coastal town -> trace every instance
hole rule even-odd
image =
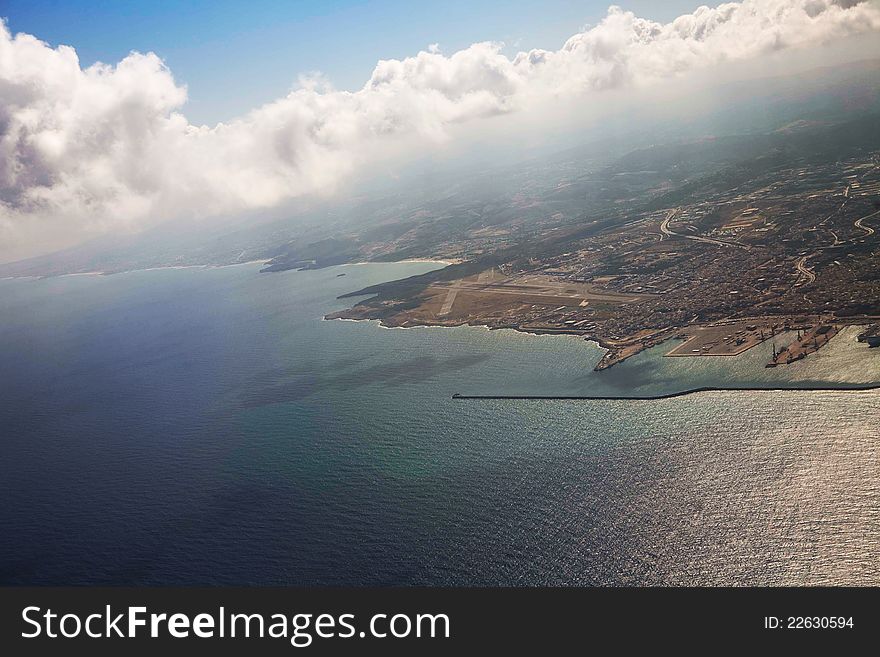
[[[718,180],[719,176],[666,191],[640,211],[619,211],[612,221],[595,220],[586,226],[546,225],[512,246],[509,230],[494,248],[483,247],[476,253],[435,253],[436,257],[455,256],[457,263],[419,280],[401,281],[353,293],[376,295],[328,318],[377,319],[387,326],[447,325],[473,324],[544,334],[572,334],[596,341],[607,350],[595,369],[606,369],[646,349],[677,338],[667,357],[733,356],[769,341],[767,367],[783,366],[809,356],[832,341],[844,325],[861,325],[860,340],[876,346],[880,316],[880,278],[877,274],[880,221],[880,152],[872,151],[831,162],[802,157],[789,166],[755,167],[735,179]]]

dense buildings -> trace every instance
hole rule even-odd
[[[668,173],[681,163],[680,149],[664,155],[657,147],[630,154],[614,166],[584,177],[581,185],[607,194],[621,174],[632,174],[642,182],[619,189],[592,203],[595,210],[572,220],[549,202],[541,220],[513,221],[466,232],[459,240],[424,245],[430,257],[455,259],[458,263],[414,280],[392,283],[358,292],[378,294],[337,316],[380,319],[390,325],[473,323],[531,331],[572,333],[594,339],[610,350],[600,368],[674,336],[693,337],[708,328],[733,324],[737,329],[686,355],[722,354],[758,344],[784,328],[808,329],[830,323],[868,323],[880,314],[880,274],[877,257],[880,246],[880,143],[876,122],[854,122],[848,125],[815,128],[802,133],[743,138],[750,156],[732,161],[722,155],[731,148],[741,155],[742,143],[692,145],[689,152],[707,168],[673,185]],[[540,214],[541,201],[519,198],[529,214]],[[410,249],[405,234],[392,250]],[[561,180],[553,190],[578,184]]]

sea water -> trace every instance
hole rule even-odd
[[[880,584],[879,391],[712,392],[660,401],[454,401],[451,394],[645,395],[703,386],[799,386],[880,382],[880,352],[855,341],[856,329],[848,329],[823,350],[789,366],[765,370],[766,344],[735,358],[663,358],[672,344],[658,346],[602,373],[592,372],[603,351],[596,344],[571,336],[538,336],[476,327],[384,329],[375,322],[324,321],[323,316],[352,302],[336,296],[371,284],[428,271],[435,263],[356,264],[313,271],[260,274],[258,265],[0,281],[0,584],[446,584],[479,585],[606,584]]]

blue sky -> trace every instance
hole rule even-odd
[[[599,22],[610,2],[606,0],[446,0],[442,2],[418,2],[398,0],[249,0],[178,0],[94,0],[89,2],[46,0],[0,0],[0,12],[13,32],[28,32],[53,45],[66,44],[75,47],[84,66],[100,61],[115,63],[132,50],[155,52],[163,58],[179,80],[189,85],[189,101],[184,111],[191,122],[210,124],[236,116],[285,94],[300,73],[322,71],[338,89],[356,89],[364,83],[377,60],[409,56],[436,42],[446,54],[481,40],[505,41],[511,51],[536,47],[555,49],[585,24]],[[665,22],[702,4],[697,0],[619,0],[615,3],[644,17]]]

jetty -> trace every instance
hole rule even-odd
[[[771,361],[764,367],[774,367],[795,362],[802,359],[808,355],[817,351],[827,344],[840,331],[837,326],[826,324],[821,324],[805,331],[802,335],[798,330],[798,337],[790,344],[777,350],[774,343],[773,348],[773,355]]]
[[[664,400],[702,393],[713,392],[852,392],[880,390],[880,382],[870,384],[843,384],[824,386],[752,387],[719,387],[707,386],[654,395],[477,395],[455,393],[451,396],[453,400],[554,400],[601,401],[655,401]]]

